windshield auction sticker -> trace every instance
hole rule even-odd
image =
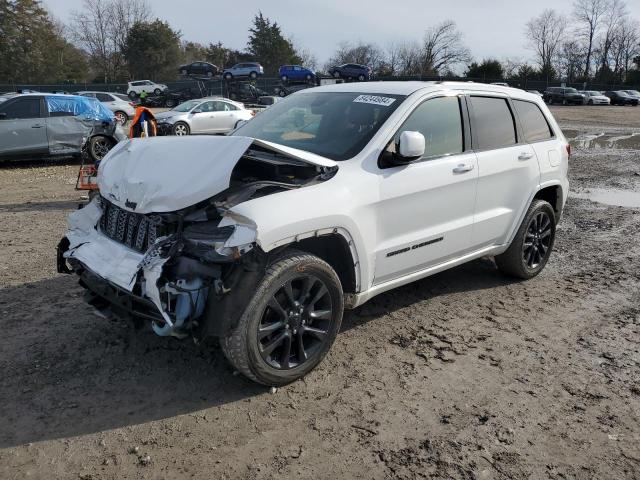
[[[379,105],[384,106],[389,106],[394,103],[396,99],[387,97],[371,95],[360,95],[353,100],[354,103],[363,103]]]

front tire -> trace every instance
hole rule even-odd
[[[97,161],[101,161],[106,155],[109,151],[114,146],[114,142],[110,139],[106,137],[101,135],[97,135],[90,139],[89,147],[89,151],[90,155],[94,162]]]
[[[245,376],[261,384],[273,386],[285,385],[303,377],[319,364],[327,354],[340,328],[344,308],[342,286],[336,273],[328,264],[316,256],[297,251],[288,251],[279,257],[269,266],[254,295],[248,304],[235,329],[220,341],[223,352],[232,365]]]
[[[365,75],[361,74],[358,76],[358,80],[362,82],[363,81],[365,81]]]
[[[157,97],[158,96],[162,93],[162,90],[158,88],[157,87],[154,91],[154,93]]]
[[[250,78],[254,80],[256,79],[258,75],[257,72],[253,71],[254,72],[251,72],[249,76],[250,76]]]
[[[178,136],[186,136],[190,135],[190,130],[189,125],[183,122],[177,122],[177,123],[173,125],[172,130],[173,135]]]
[[[551,254],[555,240],[556,224],[555,212],[550,204],[543,200],[535,199],[530,206],[509,248],[502,254],[495,257],[496,264],[503,273],[517,278],[528,279],[535,277],[543,270]]]
[[[129,91],[131,92],[128,92],[128,96],[131,100],[135,100],[137,97],[137,93],[133,91]]]

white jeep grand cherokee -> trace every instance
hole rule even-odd
[[[339,331],[344,308],[354,308],[382,292],[480,257],[493,256],[499,269],[514,277],[529,279],[542,271],[552,251],[556,227],[568,194],[567,167],[570,150],[561,130],[539,97],[514,88],[467,83],[373,82],[332,85],[300,91],[277,103],[226,137],[161,137],[120,142],[101,163],[98,178],[101,196],[69,216],[69,231],[59,244],[58,269],[68,273],[74,271],[87,291],[87,300],[103,313],[149,321],[156,334],[195,337],[217,336],[229,361],[247,377],[266,385],[282,385],[304,376],[323,359]]]

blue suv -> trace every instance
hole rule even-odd
[[[299,65],[284,65],[279,67],[279,76],[283,82],[290,81],[310,81],[314,79],[316,75],[314,71]]]

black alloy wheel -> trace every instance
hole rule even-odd
[[[547,213],[541,210],[532,218],[527,228],[523,245],[523,258],[528,268],[533,269],[537,268],[546,258],[550,252],[552,236],[552,222]]]
[[[554,245],[556,229],[556,213],[551,205],[547,201],[540,199],[535,199],[530,206],[508,249],[503,253],[495,257],[496,266],[504,273],[515,278],[526,279],[533,278],[543,270],[549,259]]]
[[[328,340],[330,327],[334,316],[329,292],[325,284],[316,276],[309,274],[302,274],[286,281],[269,300],[258,326],[259,351],[265,362],[275,369],[287,370],[301,365],[311,359],[322,350],[323,344]]]

